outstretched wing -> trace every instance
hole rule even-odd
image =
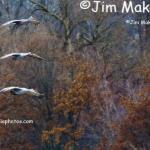
[[[31,53],[27,55],[30,57],[35,58],[41,60],[46,60],[44,58],[36,54]]]
[[[7,92],[9,92],[16,87],[6,87],[8,88],[4,88],[0,90],[0,94]]]
[[[0,56],[0,60],[1,60],[12,57],[14,55],[18,55],[16,53],[13,53],[5,55],[1,57]]]
[[[9,21],[1,25],[1,27],[10,26],[8,25],[14,24],[18,24],[18,25],[22,22],[19,20],[11,20],[13,21]]]

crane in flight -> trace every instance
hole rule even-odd
[[[41,98],[45,95],[43,94],[42,94],[37,91],[33,89],[23,88],[25,87],[10,86],[12,87],[7,87],[0,90],[0,95],[6,93],[11,93],[13,95],[28,95],[35,96]]]
[[[36,25],[40,23],[37,19],[31,16],[29,18],[25,19],[18,19],[9,21],[5,23],[0,26],[1,28],[6,27],[12,28],[10,29],[13,31],[19,27],[23,25],[26,25],[32,23],[30,24],[35,24]]]
[[[9,58],[13,60],[20,60],[28,57],[33,58],[40,60],[46,60],[44,58],[36,54],[29,52],[25,53],[21,52],[23,53],[15,52],[17,53],[12,53],[4,55],[5,56],[0,57],[0,60],[9,59]]]
[[[5,23],[1,25],[1,27],[10,26],[11,25],[15,25],[19,26],[31,23],[35,24],[39,24],[39,21],[33,17],[32,16],[27,19],[22,19],[12,20]]]

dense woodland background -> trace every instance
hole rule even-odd
[[[22,26],[13,33],[8,30],[0,29],[0,56],[12,52],[26,52],[30,51],[40,55],[48,60],[48,62],[42,62],[31,60],[29,61],[25,60],[13,62],[0,62],[0,88],[14,85],[17,86],[31,87],[45,94],[44,98],[40,99],[27,96],[13,96],[10,94],[0,95],[0,119],[33,119],[35,124],[25,125],[0,125],[0,150],[150,150],[150,96],[149,98],[150,86],[150,26],[144,25],[130,25],[125,23],[125,20],[130,19],[140,20],[145,19],[150,19],[149,14],[118,14],[95,13],[81,10],[79,6],[81,0],[0,0],[0,24],[10,20],[16,19],[27,18],[32,15],[40,21],[39,25],[31,25]],[[123,1],[112,0],[119,6]],[[140,0],[135,0],[134,3],[140,3]]]

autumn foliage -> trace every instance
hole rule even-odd
[[[7,93],[0,94],[0,119],[34,120],[34,124],[0,124],[0,150],[150,150],[150,71],[149,62],[150,58],[149,51],[149,40],[145,41],[142,37],[148,37],[147,33],[139,33],[134,35],[135,32],[145,31],[144,29],[140,30],[138,27],[130,28],[124,23],[120,22],[124,16],[107,14],[102,13],[94,15],[87,11],[87,13],[81,12],[76,5],[78,1],[72,1],[61,0],[58,7],[54,15],[47,9],[55,9],[53,6],[49,8],[46,4],[52,5],[51,1],[41,0],[41,4],[35,3],[40,1],[31,0],[28,2],[19,0],[23,12],[25,3],[34,10],[28,10],[27,15],[32,12],[39,19],[40,24],[36,26],[30,24],[17,29],[13,34],[8,30],[4,30],[0,28],[0,57],[6,54],[14,52],[31,52],[39,55],[45,59],[45,61],[39,61],[31,58],[27,58],[16,61],[7,59],[0,62],[0,89],[9,86],[18,86],[35,89],[45,96],[40,98],[24,95],[17,96]],[[0,1],[0,6],[3,4],[9,4],[10,1]],[[12,5],[6,5],[6,13],[13,10],[7,10]],[[114,0],[119,5],[120,1]],[[133,28],[133,33],[130,32]]]
[[[122,104],[125,108],[126,110],[126,114],[124,118],[119,126],[117,126],[118,135],[117,136],[117,140],[114,150],[133,149],[148,150],[150,146],[149,144],[150,138],[150,95],[149,97],[150,88],[148,85],[150,80],[149,75],[149,69],[147,68],[140,67],[139,70],[138,68],[140,75],[142,70],[142,75],[143,77],[146,75],[145,79],[144,77],[143,79],[145,84],[144,85],[137,95],[138,99],[137,100],[131,99],[126,97],[122,98]]]
[[[72,78],[68,79],[71,81],[66,81],[66,83],[65,87],[62,87],[56,88],[54,98],[54,106],[53,110],[55,121],[54,119],[55,124],[51,125],[51,120],[48,130],[44,131],[42,137],[43,142],[48,143],[51,148],[57,149],[57,147],[59,147],[67,150],[71,148],[76,147],[77,149],[79,139],[81,138],[84,133],[84,128],[80,124],[81,117],[83,112],[89,113],[92,102],[94,98],[94,94],[93,92],[96,87],[97,87],[99,79],[96,73],[91,73],[92,69],[94,69],[91,64],[81,60],[78,57],[78,62],[76,56],[72,56],[67,58],[68,62],[64,62],[64,65],[70,74],[72,73]]]

